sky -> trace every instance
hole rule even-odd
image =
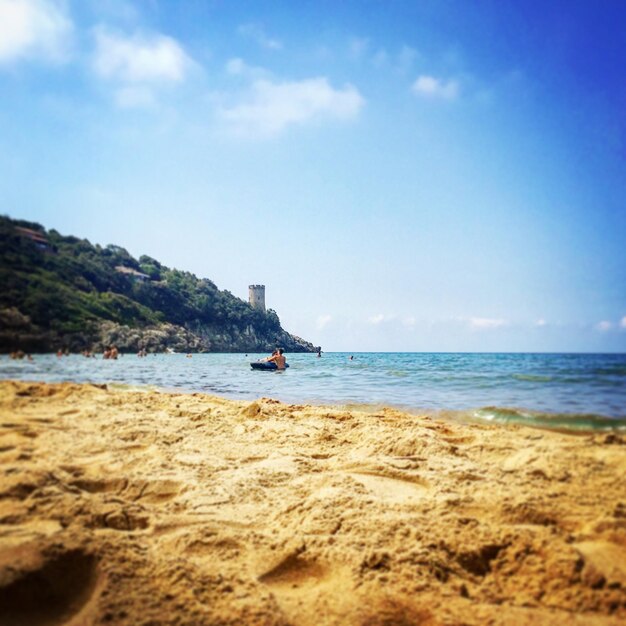
[[[272,1],[146,0],[0,0],[0,212],[102,244],[120,244],[136,257],[146,253],[170,267],[190,271],[247,300],[248,284],[266,284],[266,304],[277,312],[285,329],[331,351],[626,351],[626,2],[559,0]]]

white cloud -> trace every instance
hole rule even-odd
[[[417,323],[417,319],[413,316],[399,316],[395,314],[386,314],[380,313],[367,318],[367,323],[372,326],[389,325],[393,325],[394,328],[398,328],[413,329]]]
[[[350,119],[356,117],[365,101],[357,89],[351,85],[347,85],[342,89],[335,89],[329,84],[327,79],[322,77],[293,82],[278,83],[267,80],[258,80],[253,83],[251,97],[248,102],[222,110],[221,114],[234,130],[243,134],[264,135],[273,135],[279,133],[292,124],[301,124],[322,117],[329,117],[341,119]]]
[[[613,325],[610,321],[604,320],[596,324],[595,328],[603,333],[612,329]]]
[[[626,316],[623,316],[619,323],[620,328],[625,329],[626,329]]]
[[[253,23],[250,23],[239,26],[238,33],[253,40],[262,47],[273,50],[281,50],[283,46],[282,42],[267,35],[264,28],[261,25]]]
[[[483,330],[494,329],[504,327],[508,325],[507,321],[502,319],[498,319],[484,318],[474,317],[467,320],[471,329],[479,330]]]
[[[385,319],[385,315],[383,314],[378,314],[367,319],[370,324],[377,325],[384,321]]]
[[[540,319],[535,322],[535,326],[538,327],[543,327],[547,325],[547,321],[544,319]]]
[[[446,81],[427,75],[422,75],[417,78],[412,87],[412,91],[417,95],[428,98],[450,100],[456,99],[459,94],[459,83],[453,79]]]
[[[94,68],[101,77],[129,83],[182,82],[193,62],[175,39],[159,34],[147,36],[137,35],[126,37],[108,32],[101,28],[96,30],[96,50],[94,62]]]
[[[34,57],[54,62],[60,62],[66,60],[68,56],[68,45],[73,26],[64,8],[64,4],[50,0],[0,0],[0,63],[9,62],[23,58]]]
[[[374,325],[378,325],[382,323],[386,323],[391,322],[397,319],[397,316],[393,314],[381,314],[383,313],[368,317],[368,323]]]
[[[322,315],[317,318],[316,323],[316,328],[319,330],[323,330],[332,320],[332,316],[330,315]]]

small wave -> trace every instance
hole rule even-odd
[[[513,378],[517,380],[523,381],[534,382],[550,382],[554,380],[552,376],[539,375],[523,374],[513,374]]]
[[[468,417],[482,421],[504,424],[517,424],[559,430],[586,431],[605,431],[626,430],[626,416],[613,418],[595,414],[549,413],[513,408],[489,406],[469,412]]]

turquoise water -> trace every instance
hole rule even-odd
[[[292,403],[381,406],[392,406],[416,412],[441,413],[458,418],[492,422],[525,423],[558,428],[585,430],[608,429],[626,430],[626,354],[480,354],[454,353],[355,353],[351,362],[349,353],[324,353],[320,359],[314,354],[287,354],[290,367],[286,372],[261,372],[251,370],[249,362],[266,355],[220,354],[197,354],[188,359],[184,354],[159,354],[143,358],[127,355],[113,362],[74,355],[58,358],[53,355],[36,355],[34,361],[12,361],[6,356],[0,357],[0,379],[115,383],[211,393],[237,399],[251,399],[265,396]]]

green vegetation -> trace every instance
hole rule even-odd
[[[165,267],[152,257],[142,256],[137,260],[123,248],[113,245],[102,247],[72,236],[63,236],[54,230],[47,232],[40,224],[0,217],[0,305],[0,310],[16,309],[29,318],[32,326],[44,331],[53,331],[58,338],[82,332],[86,342],[98,340],[97,328],[105,320],[130,328],[145,328],[167,323],[187,329],[200,329],[205,337],[227,330],[231,333],[254,335],[263,348],[285,334],[275,311],[261,312],[227,291],[219,290],[211,280],[198,278],[191,273]],[[241,350],[255,350],[256,345],[240,345]]]

